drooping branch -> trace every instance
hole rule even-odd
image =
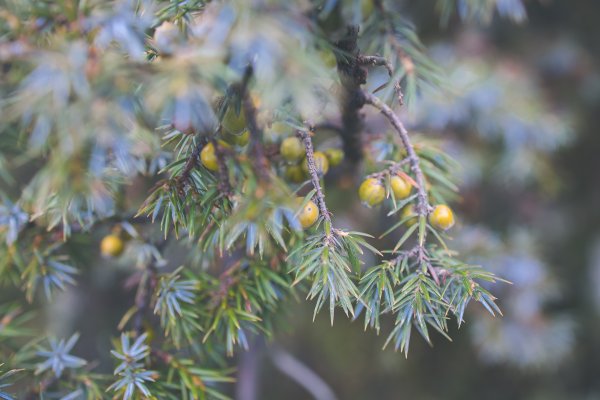
[[[407,130],[404,125],[394,111],[386,104],[374,95],[367,92],[363,92],[365,103],[374,107],[380,111],[388,120],[397,132],[404,147],[407,153],[406,158],[415,177],[417,185],[417,204],[415,210],[416,214],[420,217],[425,217],[429,214],[431,207],[429,204],[428,194],[426,188],[424,175],[420,166],[419,159],[412,144]],[[426,265],[429,272],[437,284],[439,284],[439,279],[436,272],[428,258],[423,244],[427,233],[426,228],[423,233],[422,239],[415,248],[416,252],[416,256],[420,262]]]

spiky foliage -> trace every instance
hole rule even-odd
[[[271,335],[282,302],[300,292],[315,303],[315,314],[327,304],[332,321],[337,306],[350,316],[364,311],[366,325],[380,330],[379,317],[391,313],[396,325],[387,339],[407,352],[413,326],[430,343],[430,327],[446,335],[449,314],[461,324],[468,302],[479,301],[492,313],[499,312],[492,295],[479,283],[496,279],[483,269],[462,263],[447,247],[445,234],[427,221],[433,205],[454,199],[453,160],[430,144],[406,131],[393,107],[410,103],[422,88],[442,85],[442,72],[428,59],[411,23],[400,17],[395,2],[376,0],[370,13],[362,12],[355,1],[319,1],[300,4],[286,1],[55,1],[4,1],[0,22],[0,59],[3,63],[0,173],[7,184],[0,209],[0,283],[35,308],[56,298],[55,294],[81,282],[78,273],[86,268],[82,245],[96,244],[99,232],[107,237],[99,245],[104,256],[120,257],[118,264],[127,272],[128,308],[117,327],[123,332],[111,352],[118,363],[111,377],[93,374],[94,364],[72,354],[78,338],[50,339],[50,349],[40,348],[36,337],[14,339],[21,328],[17,309],[8,304],[0,336],[8,338],[1,350],[11,362],[33,368],[26,396],[48,393],[65,398],[104,399],[104,389],[117,398],[224,398],[222,384],[232,379],[223,354],[230,355],[256,335]],[[385,183],[389,216],[397,220],[388,233],[403,230],[393,250],[377,250],[372,235],[339,228],[326,203],[323,156],[317,152],[333,147],[324,129],[340,132],[344,148],[350,152],[346,168],[365,159],[366,168]],[[391,125],[362,149],[360,111],[364,106],[382,113]],[[288,136],[301,139],[304,149],[301,164],[293,165],[279,154],[279,142]],[[399,175],[415,188],[407,199],[395,199],[389,178]],[[311,200],[320,215],[313,227],[299,214]],[[373,257],[387,256],[373,266],[364,264],[368,252]],[[416,213],[403,219],[396,215],[411,205]],[[296,168],[294,182],[285,182],[287,168]],[[478,9],[467,14],[479,16],[484,12]],[[336,126],[340,114],[344,126]]]

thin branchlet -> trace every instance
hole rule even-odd
[[[238,89],[242,100],[242,106],[245,116],[247,125],[250,135],[250,149],[253,155],[254,167],[260,179],[267,183],[270,179],[269,174],[269,163],[265,155],[263,144],[263,133],[257,122],[256,115],[257,111],[248,89],[249,84],[253,74],[253,69],[251,65],[247,65],[244,75]]]
[[[198,139],[184,166],[184,167],[177,179],[179,183],[184,183],[188,180],[192,170],[196,167],[199,160],[200,153],[206,142],[204,137]]]
[[[218,145],[217,140],[213,137],[209,140],[212,144],[214,149],[218,167],[219,182],[218,187],[219,191],[224,195],[228,197],[232,195],[232,188],[231,184],[229,180],[229,173],[227,165],[225,161],[225,153],[222,147]]]
[[[397,162],[394,162],[388,167],[383,170],[370,174],[365,177],[369,178],[382,179],[386,175],[392,176],[398,173],[405,165],[409,164],[410,160],[407,158]]]
[[[393,76],[393,67],[391,63],[385,58],[380,56],[374,56],[360,55],[357,57],[357,61],[360,65],[369,66],[381,66],[385,67],[387,71],[390,78]]]
[[[306,155],[306,159],[311,182],[316,191],[316,198],[320,213],[327,222],[331,224],[331,216],[327,208],[324,195],[320,183],[320,179],[317,170],[314,158],[314,150],[312,142],[311,133],[306,131],[299,131],[298,134],[304,144]],[[326,234],[329,238],[330,233]]]

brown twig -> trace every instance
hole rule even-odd
[[[384,66],[386,69],[390,78],[393,76],[393,69],[392,65],[386,58],[379,56],[366,56],[360,55],[357,57],[357,61],[360,65],[369,66],[367,65],[376,66]]]
[[[200,153],[202,149],[206,143],[206,139],[199,139],[196,144],[187,160],[181,173],[177,178],[178,182],[183,183],[188,181],[191,171],[195,168],[197,164],[199,159]]]
[[[227,197],[231,196],[232,192],[232,188],[231,184],[229,180],[229,173],[227,165],[225,161],[225,153],[222,147],[218,144],[217,140],[213,136],[210,140],[214,148],[217,161],[218,169],[219,180],[218,187],[219,191]]]
[[[135,298],[135,305],[137,309],[133,321],[133,327],[136,334],[138,336],[142,334],[144,329],[143,324],[144,317],[149,307],[149,306],[153,291],[157,284],[157,275],[156,270],[153,265],[149,265],[146,269],[139,282]]]
[[[405,165],[409,164],[410,160],[406,158],[400,161],[396,162],[393,162],[390,166],[383,170],[378,172],[376,172],[366,176],[368,178],[372,178],[381,179],[387,174],[391,175],[390,176],[395,174],[402,169]]]
[[[311,182],[316,191],[316,198],[320,213],[327,222],[331,223],[331,216],[327,208],[324,195],[320,183],[320,179],[318,175],[314,157],[314,150],[311,137],[311,133],[306,131],[298,131],[298,134],[303,142],[305,148],[307,164]],[[331,235],[329,232],[327,235],[328,239]]]
[[[243,79],[239,87],[240,95],[242,99],[242,105],[245,115],[246,121],[250,135],[250,148],[254,156],[254,166],[258,175],[263,181],[267,182],[270,180],[269,173],[269,163],[265,155],[263,145],[263,133],[258,125],[256,117],[256,109],[248,91],[248,86],[253,73],[253,68],[249,65],[246,69]]]

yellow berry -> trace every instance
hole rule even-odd
[[[406,199],[411,193],[411,184],[401,177],[396,175],[395,175],[390,178],[390,185],[393,192],[396,200]]]
[[[109,234],[103,238],[100,244],[100,250],[103,256],[108,257],[117,257],[123,253],[124,249],[124,243],[122,239],[118,236],[114,234]]]
[[[285,168],[284,175],[285,179],[293,183],[300,183],[306,180],[306,175],[301,166],[297,165],[290,165]]]
[[[450,207],[446,205],[440,204],[442,205],[437,205],[429,216],[429,222],[435,227],[439,229],[445,230],[449,229],[453,226],[455,222],[453,213]]]
[[[329,162],[330,166],[334,167],[340,164],[343,160],[344,156],[344,152],[340,149],[334,148],[329,148],[331,149],[326,149],[324,152]]]
[[[213,143],[207,143],[202,149],[200,155],[201,162],[203,166],[209,170],[214,171],[218,171],[218,162]]]
[[[316,171],[318,175],[323,175],[327,173],[329,168],[329,163],[327,158],[325,154],[321,152],[317,151],[313,155]],[[309,174],[308,162],[305,158],[302,164],[302,167],[305,173]]]
[[[218,162],[217,157],[213,143],[212,142],[205,145],[202,149],[200,153],[200,159],[203,166],[209,170],[214,171],[218,171],[219,167],[218,166]],[[219,140],[218,145],[225,148],[231,148],[226,142]]]
[[[306,229],[313,225],[317,220],[319,216],[319,211],[317,206],[311,199],[303,208],[299,213],[298,216],[299,221],[303,229]]]
[[[302,159],[305,153],[303,145],[299,138],[295,137],[288,137],[281,142],[280,149],[281,154],[284,159],[290,162],[296,162]]]
[[[401,219],[404,219],[410,217],[414,217],[409,219],[405,223],[407,227],[409,227],[413,225],[417,222],[417,217],[416,213],[412,204],[408,205],[408,206],[404,207],[401,213]]]
[[[378,179],[374,178],[368,178],[362,182],[359,188],[359,197],[361,201],[365,204],[369,206],[374,206],[381,203],[385,197],[385,188],[383,184]]]
[[[246,127],[246,120],[244,111],[240,110],[238,115],[233,105],[229,105],[225,114],[222,121],[222,125],[225,130],[231,134],[240,134]]]

